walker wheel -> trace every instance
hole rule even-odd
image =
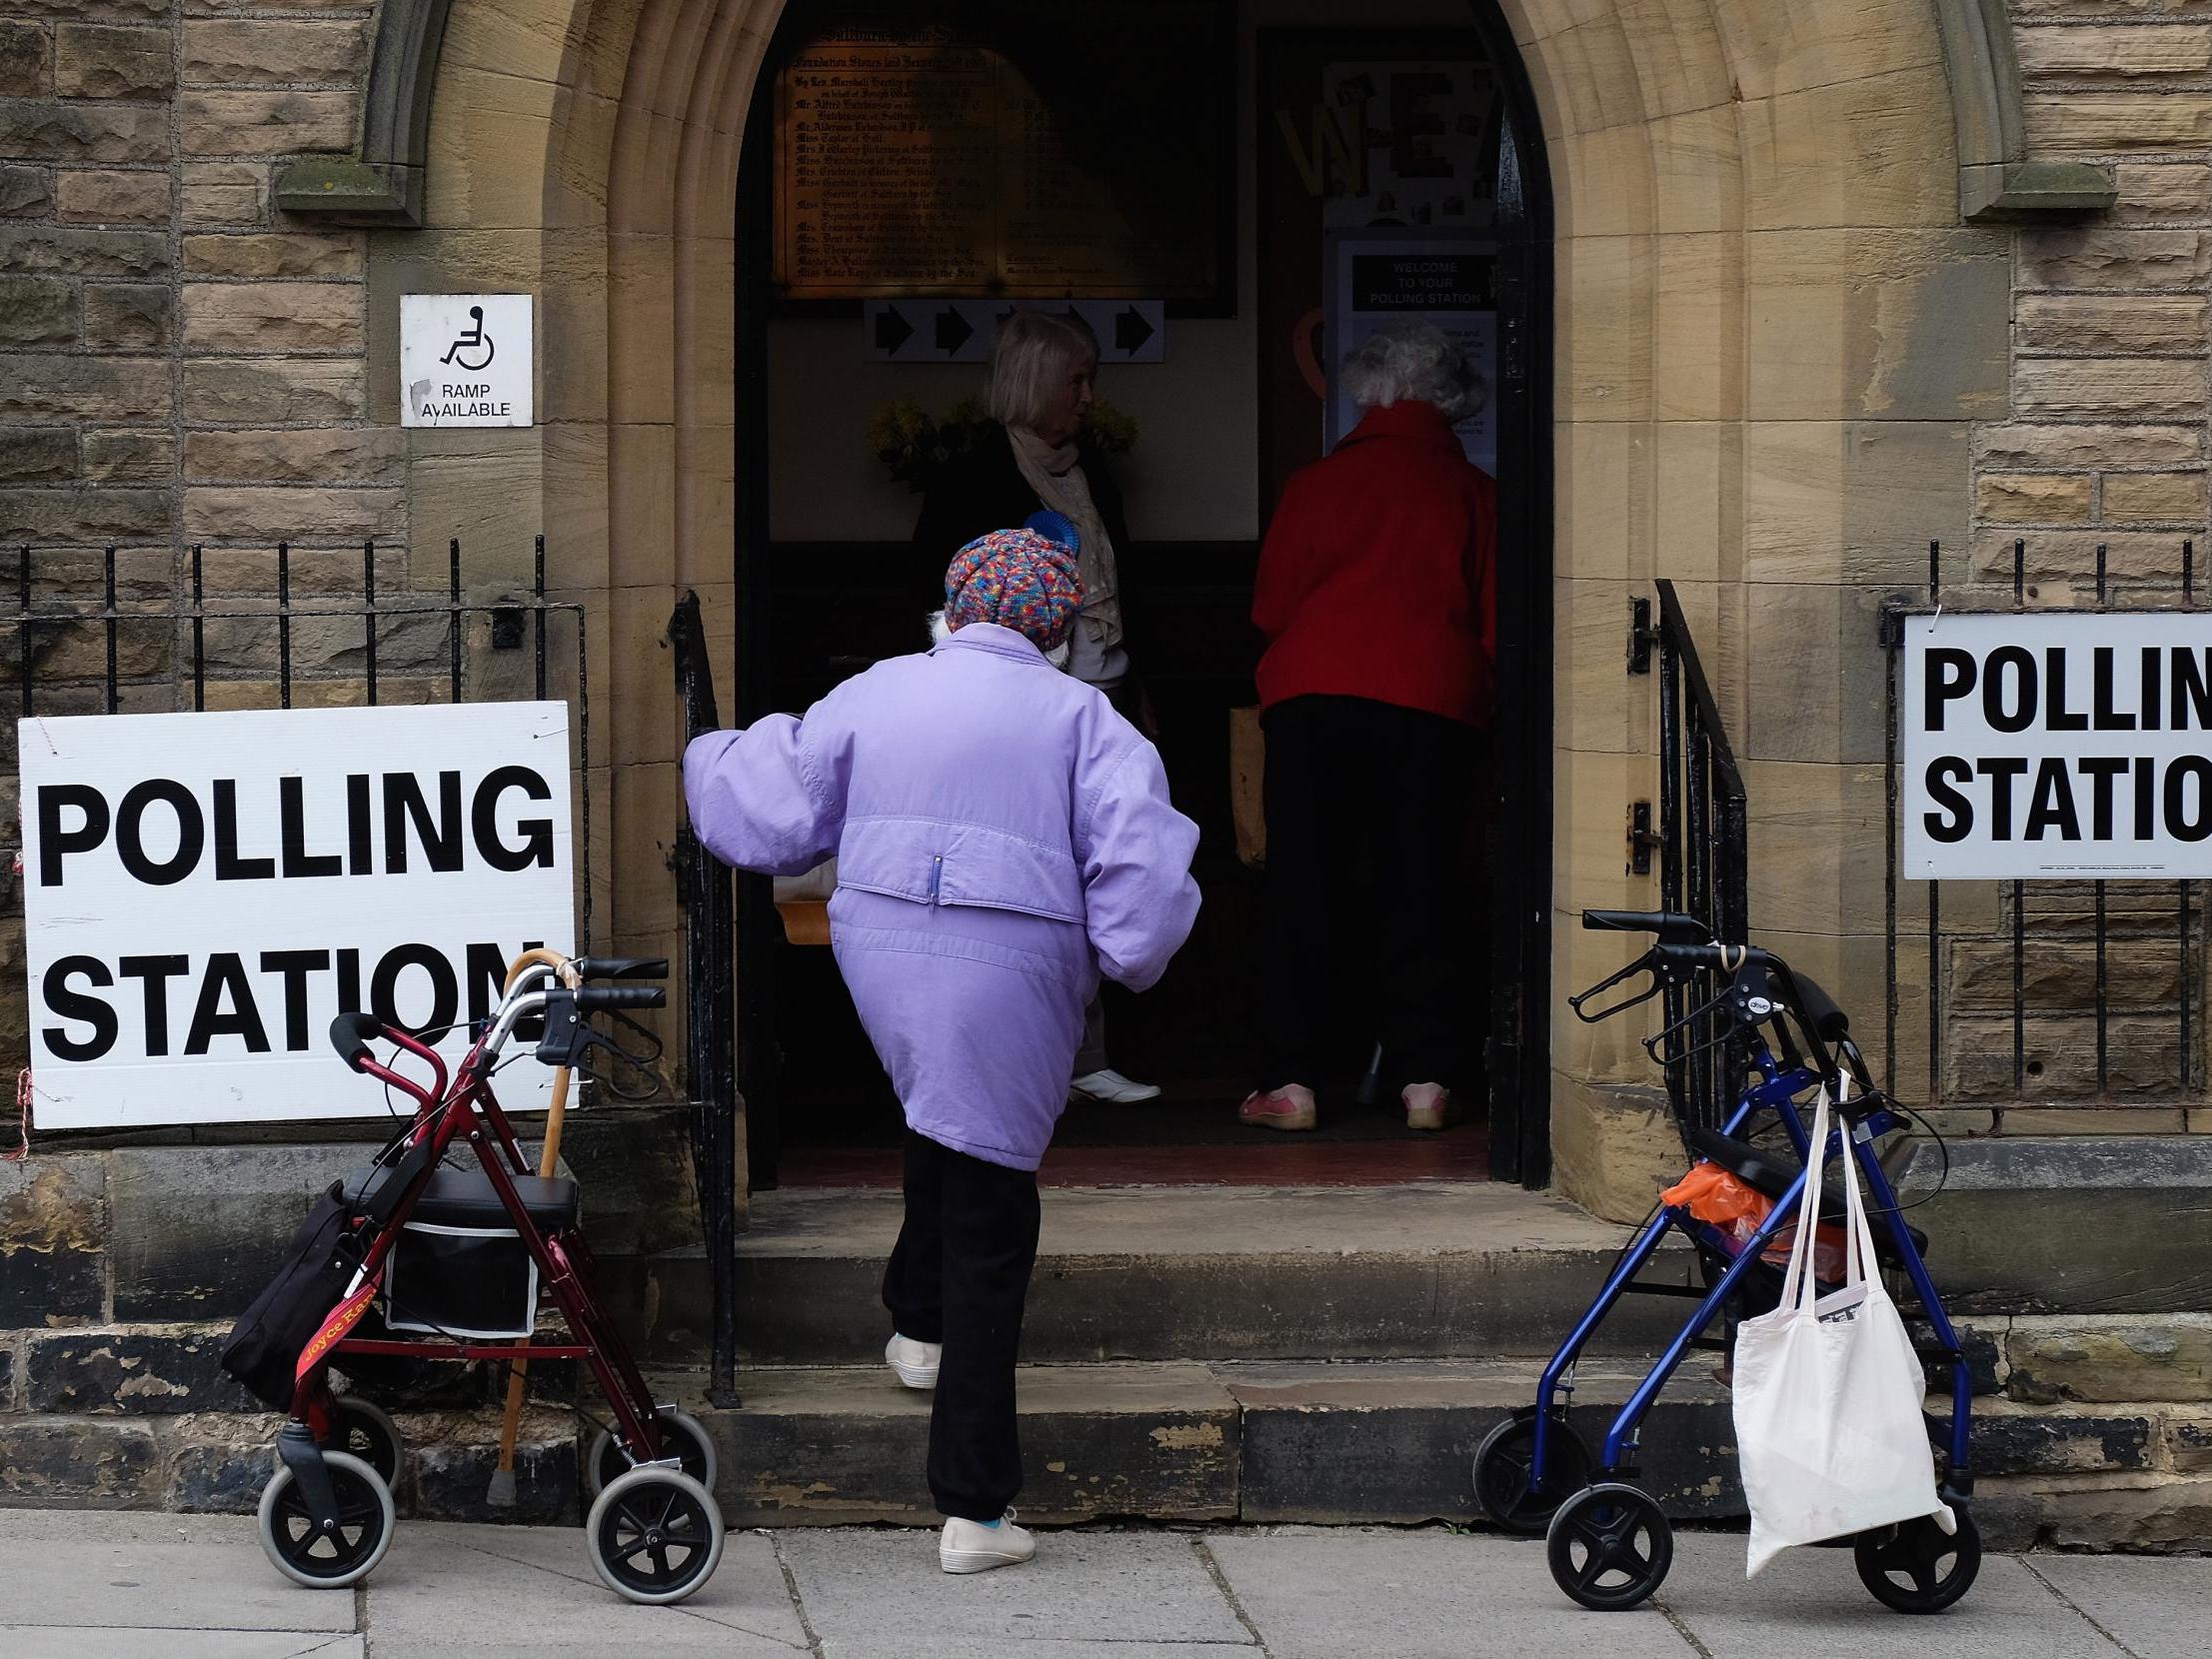
[[[1553,1514],[1564,1499],[1589,1483],[1592,1459],[1585,1443],[1568,1422],[1564,1410],[1555,1406],[1550,1412],[1546,1464],[1533,1492],[1529,1482],[1537,1408],[1527,1405],[1493,1427],[1475,1452],[1472,1468],[1475,1498],[1484,1514],[1505,1531],[1524,1536],[1542,1536]]]
[[[1875,1598],[1896,1612],[1927,1615],[1945,1610],[1963,1597],[1978,1575],[1982,1551],[1977,1529],[1968,1510],[1954,1506],[1957,1531],[1947,1536],[1933,1518],[1926,1516],[1859,1534],[1854,1545],[1855,1564],[1863,1583]]]
[[[702,1423],[687,1412],[666,1407],[655,1414],[664,1436],[664,1453],[679,1456],[682,1471],[710,1491],[714,1489],[719,1468],[715,1441]],[[588,1497],[595,1497],[633,1468],[610,1427],[600,1428],[584,1466]]]
[[[366,1398],[356,1395],[335,1395],[332,1410],[334,1438],[325,1451],[343,1451],[372,1466],[389,1488],[397,1485],[404,1441],[398,1426],[389,1413]],[[282,1456],[273,1452],[276,1467],[283,1468]]]
[[[688,1475],[659,1467],[633,1468],[608,1485],[593,1504],[586,1525],[588,1547],[595,1571],[607,1586],[634,1603],[665,1604],[681,1601],[699,1589],[715,1571],[724,1546],[724,1527],[718,1504],[707,1488]]]
[[[1553,1516],[1547,1531],[1547,1559],[1554,1579],[1568,1596],[1586,1608],[1599,1611],[1623,1611],[1639,1605],[1659,1588],[1672,1564],[1671,1526],[1655,1499],[1640,1488],[1625,1483],[1606,1482],[1584,1488],[1566,1500]]]
[[[277,1569],[295,1582],[313,1588],[343,1588],[367,1576],[384,1557],[394,1534],[395,1514],[391,1490],[373,1466],[348,1452],[330,1451],[324,1454],[339,1512],[338,1532],[328,1536],[317,1531],[290,1467],[280,1467],[265,1486],[257,1513],[261,1545]]]
[[[369,1464],[390,1488],[397,1483],[404,1441],[394,1418],[380,1406],[359,1395],[338,1395],[335,1401],[336,1440],[332,1449],[342,1450]]]

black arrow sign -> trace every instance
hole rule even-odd
[[[1114,317],[1114,347],[1125,355],[1132,355],[1144,346],[1155,330],[1135,307],[1130,306]]]
[[[935,322],[935,342],[936,348],[950,356],[958,352],[974,335],[974,328],[959,310],[948,307],[937,315]]]
[[[896,307],[887,306],[877,315],[875,327],[875,344],[878,350],[894,355],[915,333],[913,327]]]

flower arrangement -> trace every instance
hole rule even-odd
[[[1138,436],[1138,426],[1133,418],[1115,406],[1095,397],[1086,417],[1084,431],[1091,444],[1102,454],[1111,457],[1124,455],[1133,448]]]
[[[867,444],[894,479],[915,493],[924,493],[941,468],[970,452],[992,425],[978,398],[970,396],[952,405],[941,417],[933,418],[919,403],[903,399],[884,406],[869,420]],[[1135,444],[1139,429],[1131,416],[1100,399],[1095,399],[1085,420],[1084,438],[1101,453],[1109,457],[1125,455]]]

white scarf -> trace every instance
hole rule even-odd
[[[1076,524],[1082,542],[1077,554],[1086,597],[1081,623],[1100,647],[1108,649],[1122,641],[1122,616],[1118,596],[1115,552],[1091,494],[1074,441],[1055,447],[1027,428],[1009,426],[1008,433],[1019,470],[1045,506],[1063,514]]]

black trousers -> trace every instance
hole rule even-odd
[[[947,1147],[909,1129],[904,1144],[905,1219],[886,1272],[883,1296],[899,1335],[944,1345],[932,1416],[927,1471],[932,1496],[943,1514],[986,1522],[999,1520],[1023,1485],[1015,1374],[1026,1297],[1040,1241],[1040,1201],[1035,1173],[998,1165]]]
[[[1458,722],[1365,699],[1311,696],[1279,703],[1263,717],[1266,930],[1255,1021],[1260,1039],[1258,1086],[1317,1085],[1325,1035],[1340,1023],[1335,992],[1346,960],[1374,991],[1385,1068],[1400,1084],[1427,1081],[1465,1087],[1470,1032],[1481,1030],[1485,1013],[1472,998],[1481,976],[1468,971],[1486,946],[1472,928],[1469,829],[1482,747],[1480,733]]]

